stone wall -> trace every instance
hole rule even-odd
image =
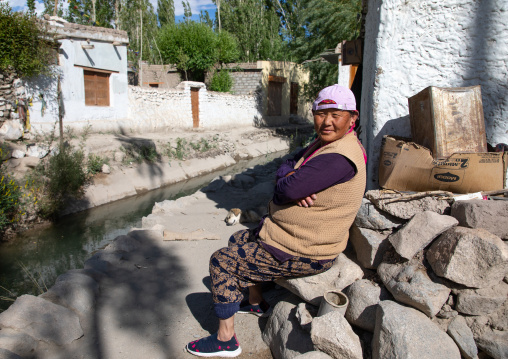
[[[508,83],[506,79],[508,64],[508,9],[505,0],[480,1],[450,0],[439,1],[433,0],[410,1],[394,0],[369,0],[366,23],[361,118],[362,128],[366,129],[362,135],[362,142],[366,144],[369,157],[369,188],[375,188],[377,184],[378,159],[382,137],[386,134],[410,136],[408,103],[407,99],[429,86],[446,87],[463,87],[481,85],[488,143],[495,144],[502,142],[508,143],[508,122],[506,115],[508,108]]]
[[[13,86],[13,82],[17,79],[16,73],[12,72],[11,73],[2,71],[0,74],[0,126],[6,120],[11,119],[11,113],[14,113],[14,105],[16,98]]]
[[[225,93],[207,91],[204,83],[190,82],[183,82],[175,89],[144,88],[129,86],[129,97],[130,109],[127,122],[121,122],[125,129],[134,131],[155,130],[166,128],[193,128],[193,121],[191,103],[191,87],[199,87],[199,128],[217,128],[231,126],[246,126],[253,125],[261,116],[257,99],[254,95],[246,96],[238,96]]]
[[[27,119],[19,114],[18,107],[23,106],[27,109],[29,104],[25,92],[25,88],[22,82],[18,77],[15,71],[11,70],[12,71],[0,71],[0,138],[10,140],[17,139],[23,136],[26,126],[25,121]]]

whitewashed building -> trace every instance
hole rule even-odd
[[[67,23],[61,19],[52,17],[48,30],[53,33],[59,44],[57,73],[60,77],[62,100],[64,110],[63,119],[64,127],[70,127],[79,130],[91,125],[95,131],[118,128],[118,124],[125,120],[128,114],[127,47],[129,40],[126,32],[112,29]],[[58,127],[59,117],[57,94],[58,78],[41,77],[27,80],[25,86],[28,98],[32,97],[32,103],[29,108],[30,116],[30,123],[34,133],[49,132],[54,128]]]

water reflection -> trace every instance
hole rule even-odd
[[[151,213],[154,203],[169,199],[175,199],[191,194],[208,183],[217,176],[241,172],[246,168],[262,164],[284,155],[286,153],[278,152],[268,156],[264,156],[248,161],[241,162],[231,167],[140,195],[119,201],[76,214],[63,217],[53,225],[26,231],[17,236],[11,243],[0,244],[0,287],[0,296],[14,298],[23,294],[30,294],[37,295],[41,293],[39,287],[51,287],[57,276],[71,269],[82,268],[85,260],[96,250],[104,247],[118,236],[127,234],[132,227],[141,227],[141,218]],[[0,310],[5,310],[12,302],[0,299]],[[26,268],[25,272],[22,267]]]

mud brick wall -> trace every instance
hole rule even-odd
[[[230,72],[234,82],[232,90],[233,93],[237,95],[251,95],[255,93],[261,88],[262,75],[262,71],[245,71],[243,72]]]

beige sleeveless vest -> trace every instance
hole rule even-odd
[[[310,156],[309,160],[322,154],[331,153],[339,153],[353,162],[357,170],[356,175],[349,181],[332,186],[316,194],[317,198],[311,208],[300,207],[295,204],[277,205],[271,201],[269,205],[269,214],[264,223],[259,235],[262,241],[289,254],[320,260],[333,259],[345,249],[349,235],[349,229],[353,222],[360,207],[366,186],[366,169],[363,149],[355,134],[351,132],[340,139],[320,148],[313,154],[319,143],[309,149],[295,166],[295,169],[299,168],[305,159]]]

